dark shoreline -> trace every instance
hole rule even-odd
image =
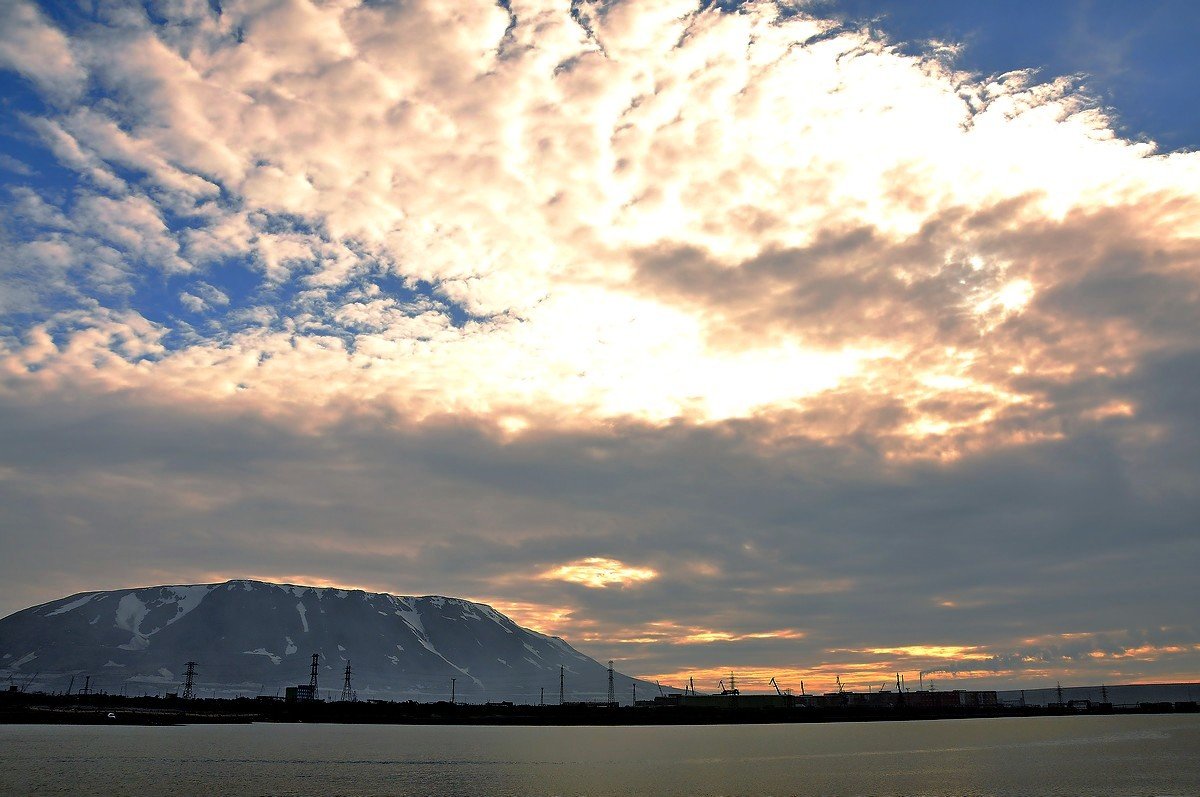
[[[165,726],[195,724],[303,723],[437,725],[604,726],[760,724],[942,720],[978,718],[1198,713],[1197,703],[1146,703],[1130,706],[1096,704],[1083,708],[1067,706],[996,706],[940,708],[896,707],[880,708],[858,707],[814,708],[801,706],[764,708],[719,708],[674,706],[538,705],[393,702],[311,702],[289,703],[248,698],[179,700],[111,695],[74,696],[9,693],[0,698],[0,724],[115,725]]]

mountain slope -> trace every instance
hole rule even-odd
[[[319,690],[323,698],[340,694],[346,662],[352,662],[352,685],[361,697],[426,700],[447,699],[453,677],[459,699],[537,702],[544,687],[547,703],[558,700],[559,666],[565,667],[566,700],[605,700],[607,693],[607,667],[573,649],[565,641],[523,628],[487,605],[441,596],[403,597],[380,593],[235,580],[223,584],[167,586],[79,594],[26,609],[0,620],[0,676],[47,689],[64,690],[74,675],[76,690],[90,674],[92,690],[137,694],[177,690],[187,661],[197,661],[196,680],[200,694],[275,694],[285,686],[308,682],[312,653],[320,653]],[[633,679],[616,674],[617,697],[624,703],[631,700]],[[648,697],[653,686],[639,681],[640,696]]]

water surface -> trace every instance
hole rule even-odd
[[[192,726],[169,728],[44,726],[0,726],[0,794],[113,795],[431,795],[435,796],[664,795],[862,795],[918,797],[1121,797],[1200,794],[1200,716],[1163,715],[985,719],[918,722],[797,725],[646,727],[540,727],[308,725]]]

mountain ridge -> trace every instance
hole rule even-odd
[[[33,679],[37,688],[65,691],[74,679],[92,678],[92,690],[170,691],[181,683],[184,663],[197,661],[197,682],[202,694],[278,694],[285,686],[308,682],[311,653],[319,654],[319,694],[340,693],[346,663],[352,667],[352,689],[371,698],[434,700],[448,698],[453,678],[456,696],[466,700],[507,700],[538,703],[547,691],[557,701],[559,667],[563,667],[566,700],[607,700],[607,668],[569,645],[564,639],[522,627],[488,604],[444,595],[407,596],[338,587],[232,579],[208,584],[171,584],[98,591],[83,591],[15,612],[0,620],[0,677]],[[618,701],[631,702],[635,688],[654,689],[654,685],[615,673]]]

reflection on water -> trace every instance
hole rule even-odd
[[[663,727],[548,727],[272,725],[161,728],[0,726],[0,794],[210,795],[485,795],[494,797],[552,795],[890,795],[945,797],[1200,795],[1200,716],[1165,715],[990,719],[925,722],[806,725]]]

